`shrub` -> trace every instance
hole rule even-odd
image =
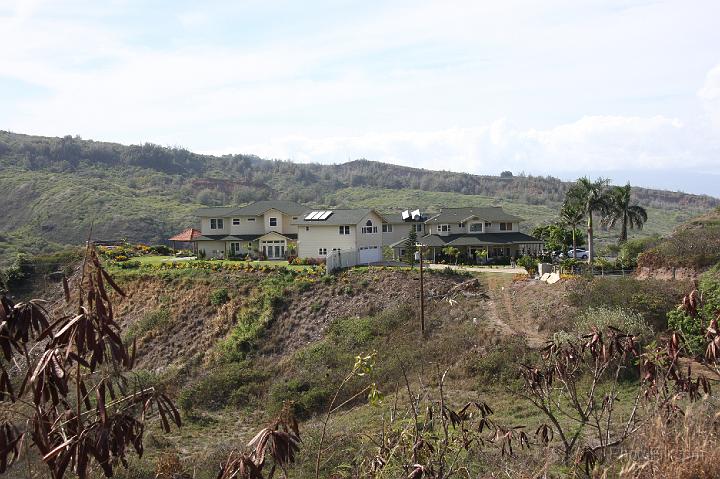
[[[151,246],[149,250],[153,253],[158,255],[167,256],[174,254],[174,250],[168,246],[167,245],[157,244],[159,245],[155,245]]]
[[[641,315],[623,308],[617,307],[591,307],[579,316],[575,323],[576,331],[581,334],[586,334],[596,329],[604,332],[609,325],[626,333],[634,335],[644,344],[649,343],[653,338],[654,334],[652,329]]]
[[[685,310],[678,308],[669,312],[667,316],[669,328],[680,332],[685,340],[685,344],[691,354],[703,354],[705,343],[705,332],[712,319],[717,317],[720,312],[720,265],[716,265],[713,269],[707,272],[700,277],[698,288],[702,301],[701,307],[697,310],[697,317],[690,316]]]
[[[264,374],[251,368],[247,362],[221,364],[214,368],[204,377],[181,391],[178,400],[178,405],[188,415],[198,408],[215,410],[228,406],[243,406],[262,393],[262,384],[266,378]]]
[[[519,370],[520,363],[532,362],[537,353],[529,349],[526,340],[519,336],[512,336],[502,342],[496,347],[481,356],[468,367],[468,373],[476,378],[481,387],[486,387],[490,385],[514,385],[518,386],[521,384]]]
[[[229,294],[227,288],[220,288],[213,291],[210,296],[210,301],[213,306],[219,306],[224,304],[229,301]]]
[[[159,308],[159,309],[146,313],[143,318],[129,326],[126,332],[127,341],[144,336],[148,332],[157,330],[169,323],[171,319],[170,311],[166,308]]]
[[[527,255],[525,255],[517,260],[517,265],[522,267],[526,269],[529,274],[532,275],[536,273],[538,269],[539,260],[538,260]]]
[[[127,260],[118,262],[117,260],[113,263],[113,267],[114,266],[121,269],[134,269],[138,268],[142,265],[139,261],[135,260]]]

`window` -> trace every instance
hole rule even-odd
[[[349,235],[350,233],[350,226],[348,225],[341,225],[343,226],[339,226],[339,234],[342,235]]]
[[[373,226],[373,224],[371,220],[367,220],[366,225],[362,227],[362,233],[365,234],[373,234],[378,232],[378,230],[377,226]]]
[[[491,222],[485,222],[485,228],[489,228],[493,225],[492,224]]]
[[[223,229],[224,227],[224,223],[222,218],[211,218],[210,221],[210,229]]]
[[[482,232],[483,223],[471,223],[470,226],[470,231],[473,232]]]
[[[278,222],[276,217],[270,217],[269,220],[269,226],[274,227],[276,227]]]
[[[438,232],[449,232],[450,230],[450,225],[448,224],[442,224],[438,226]]]
[[[232,221],[232,225],[236,226],[240,225],[240,218],[233,218]]]
[[[240,253],[241,247],[239,242],[231,242],[230,245],[231,255],[234,256]]]
[[[249,222],[254,222],[255,220],[255,218],[253,217],[249,218],[246,220]]]
[[[500,230],[503,231],[511,231],[512,229],[512,223],[500,223]]]
[[[506,229],[506,223],[502,222],[500,224],[499,222],[499,227],[500,231],[505,231]]]
[[[293,222],[294,221],[299,219],[297,218],[299,217],[296,216],[292,217]]]
[[[414,226],[415,231],[419,233],[423,232],[423,227],[424,225],[420,223],[416,224]]]
[[[306,231],[309,231],[309,227],[307,225],[305,228]]]
[[[383,224],[382,227],[382,232],[385,233],[391,233],[393,230],[393,226],[390,224]]]
[[[327,248],[319,248],[318,253],[320,256],[324,256],[327,255]]]

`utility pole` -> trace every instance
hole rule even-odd
[[[424,301],[424,286],[423,269],[423,265],[422,244],[417,243],[416,245],[418,248],[416,252],[416,256],[419,256],[420,287],[420,311],[421,333],[424,337],[425,329]]]

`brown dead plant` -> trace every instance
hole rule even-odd
[[[111,291],[120,296],[125,294],[102,266],[94,246],[88,242],[74,301],[75,311],[54,319],[40,299],[14,304],[7,296],[0,296],[0,347],[2,354],[0,365],[0,406],[4,418],[0,427],[0,472],[6,472],[8,465],[18,460],[22,442],[38,451],[50,477],[60,479],[70,471],[82,479],[99,469],[106,477],[112,477],[117,464],[127,465],[126,456],[131,449],[142,456],[146,419],[157,416],[164,431],[170,431],[170,424],[180,425],[180,415],[167,395],[153,388],[130,387],[126,375],[133,368],[134,354],[121,339],[120,329],[114,317]],[[71,289],[65,279],[63,284],[66,300],[71,305]],[[28,475],[33,475],[28,459]]]
[[[287,467],[295,462],[301,441],[298,423],[292,412],[289,404],[285,404],[281,413],[266,427],[260,430],[248,443],[244,451],[236,450],[232,451],[218,473],[217,479],[264,479],[263,470],[268,463],[268,459],[272,459],[267,478],[272,479],[278,466],[282,469],[284,478],[288,477]]]

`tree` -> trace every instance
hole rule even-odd
[[[403,259],[407,264],[408,262],[412,268],[414,266],[415,258],[415,253],[417,250],[417,234],[414,227],[411,227],[409,235],[405,243],[405,253]]]
[[[88,243],[80,277],[72,292],[67,280],[63,279],[65,299],[75,312],[57,317],[44,308],[47,301],[33,300],[16,304],[0,293],[0,352],[0,406],[4,410],[0,425],[0,473],[6,472],[6,466],[18,459],[23,442],[38,452],[47,470],[43,477],[62,479],[69,470],[80,479],[95,477],[94,471],[101,469],[106,477],[112,477],[115,467],[121,464],[127,467],[126,455],[133,449],[140,457],[143,452],[143,439],[147,419],[152,416],[159,417],[163,432],[170,433],[170,423],[181,424],[179,413],[168,397],[155,387],[143,387],[141,382],[132,383],[127,376],[134,366],[135,346],[131,351],[123,341],[120,328],[113,315],[111,294],[126,295],[102,267],[94,245]],[[16,375],[23,380],[19,389],[9,379]],[[39,477],[29,470],[29,477]]]
[[[610,192],[610,208],[603,221],[611,229],[619,222],[621,226],[621,230],[619,239],[619,243],[623,243],[627,241],[627,230],[636,228],[641,229],[647,220],[647,213],[644,208],[631,200],[631,187],[629,183],[622,187],[618,186],[613,188]]]
[[[580,209],[587,218],[587,231],[588,261],[591,265],[594,258],[593,231],[593,219],[594,215],[606,216],[610,208],[611,202],[607,187],[608,180],[600,178],[592,182],[588,177],[583,177],[578,179],[574,185],[567,191],[565,202],[566,206]]]
[[[443,254],[452,258],[454,258],[456,266],[460,252],[461,251],[459,249],[451,246],[446,247],[442,249]]]
[[[583,221],[584,215],[583,210],[576,205],[566,203],[563,206],[560,213],[560,221],[565,225],[572,229],[572,239],[573,259],[576,259],[577,255],[576,251],[577,247],[576,231]]]
[[[575,237],[579,232],[576,230],[570,230],[563,223],[560,222],[547,225],[539,226],[532,230],[532,236],[544,241],[546,249],[552,251],[560,250],[565,251],[572,246],[573,248],[578,245],[582,245],[583,241],[580,237],[580,241],[573,241]]]

